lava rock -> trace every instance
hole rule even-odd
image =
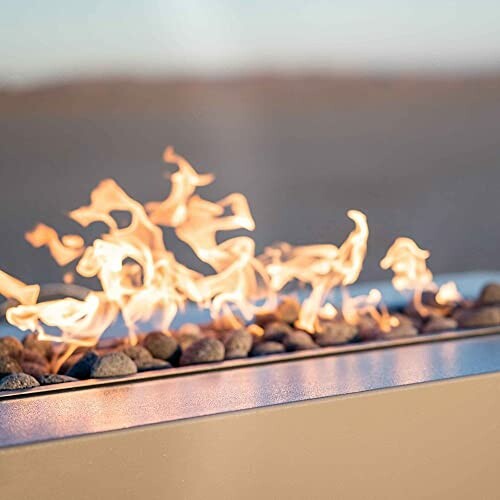
[[[412,319],[405,315],[401,314],[394,314],[393,316],[398,319],[399,325],[391,327],[390,332],[383,332],[384,338],[393,339],[397,338],[412,337],[418,335],[418,330],[412,320]]]
[[[42,375],[38,380],[41,385],[49,385],[70,382],[77,381],[78,379],[66,375],[60,374],[49,374],[45,375]]]
[[[262,311],[262,310],[256,312],[254,319],[255,324],[261,327],[265,328],[268,324],[279,321],[276,311],[268,311],[270,310]]]
[[[291,334],[295,331],[287,323],[281,322],[274,322],[267,324],[264,330],[263,340],[268,341],[276,341],[280,342],[284,340],[286,336]]]
[[[38,339],[37,334],[33,333],[29,333],[24,337],[23,342],[24,348],[29,350],[38,352],[42,356],[48,359],[52,356],[52,343],[49,341],[42,341]]]
[[[8,336],[0,337],[0,353],[14,359],[19,360],[21,359],[22,353],[24,348],[22,343],[14,337]]]
[[[285,352],[285,348],[283,344],[275,341],[265,341],[255,345],[252,350],[251,353],[252,356],[262,356],[282,353]]]
[[[358,329],[355,325],[351,325],[343,321],[325,321],[321,323],[321,331],[314,335],[314,340],[319,346],[324,347],[337,345],[346,343],[352,340],[358,333]]]
[[[27,374],[23,373],[13,373],[0,379],[0,391],[16,390],[36,387],[40,385],[38,381],[33,377]]]
[[[89,351],[82,356],[66,373],[67,376],[73,377],[82,380],[90,378],[92,369],[95,364],[99,359],[99,357],[95,351]]]
[[[485,306],[480,308],[460,310],[453,316],[457,320],[459,328],[469,328],[493,326],[500,324],[500,306]]]
[[[284,297],[279,304],[277,308],[277,315],[280,320],[288,324],[293,324],[298,319],[301,306],[297,299],[293,297]]]
[[[46,357],[38,350],[36,350],[25,348],[22,354],[21,362],[29,362],[38,364],[47,368],[47,372],[49,367],[49,363]]]
[[[482,305],[487,305],[500,304],[500,283],[490,283],[485,286],[480,293],[479,302]]]
[[[360,318],[358,326],[358,333],[355,339],[359,341],[371,341],[381,337],[383,333],[380,329],[377,323],[372,317],[367,315]]]
[[[172,365],[167,361],[161,359],[153,358],[148,362],[144,362],[143,364],[137,364],[138,370],[140,372],[152,370],[167,369],[172,367]]]
[[[287,335],[284,340],[283,343],[287,351],[293,351],[315,349],[319,347],[314,341],[311,335],[305,332],[301,331],[295,331],[292,333]]]
[[[105,355],[98,359],[96,363],[93,366],[90,374],[92,378],[106,378],[129,375],[137,373],[138,370],[136,364],[126,355],[122,352],[113,352]]]
[[[150,332],[145,338],[143,342],[143,346],[151,353],[153,357],[159,359],[168,360],[176,351],[178,347],[177,341],[171,336],[165,334],[161,332]]]
[[[189,346],[198,340],[202,338],[203,335],[201,329],[198,325],[191,323],[187,323],[182,325],[179,329],[176,334],[176,338],[182,350],[186,350]]]
[[[137,366],[142,365],[151,361],[152,361],[153,357],[151,353],[144,347],[139,345],[129,346],[125,348],[122,352],[135,362]]]
[[[21,364],[22,372],[32,376],[38,380],[42,376],[48,373],[48,367],[41,365],[37,363],[26,361],[22,361]]]
[[[22,372],[22,369],[18,361],[10,357],[4,356],[0,356],[0,377],[2,377],[10,374]]]
[[[190,345],[182,354],[180,361],[180,365],[186,365],[223,361],[225,352],[224,344],[218,340],[209,338],[204,338]]]
[[[446,331],[455,330],[458,326],[458,322],[454,318],[438,316],[431,316],[427,322],[422,329],[423,333],[432,333]]]
[[[225,359],[234,359],[247,357],[250,350],[251,350],[253,342],[253,338],[251,333],[244,329],[240,329],[231,333],[229,337],[225,340]]]

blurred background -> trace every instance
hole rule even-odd
[[[162,174],[170,168],[161,163],[162,148],[171,143],[202,172],[215,172],[217,182],[199,193],[214,200],[237,190],[248,197],[257,227],[254,236],[259,250],[280,239],[299,244],[318,242],[341,243],[352,226],[344,214],[351,207],[367,213],[371,233],[363,280],[390,276],[378,269],[378,262],[397,235],[409,236],[433,252],[429,265],[436,272],[500,268],[500,145],[500,5],[499,1],[395,0],[364,1],[230,0],[61,1],[3,0],[1,10],[0,51],[0,215],[1,219],[0,268],[29,283],[58,281],[63,274],[45,250],[31,249],[23,235],[39,221],[69,233],[79,228],[65,217],[66,212],[88,202],[91,189],[103,178],[112,177],[133,197],[141,201],[160,200],[167,196],[169,187]],[[188,250],[169,239],[166,244],[179,252],[179,260],[193,264]]]

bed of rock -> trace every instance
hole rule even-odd
[[[464,301],[454,306],[440,306],[432,293],[423,293],[423,304],[435,313],[424,318],[410,305],[403,311],[394,312],[400,323],[388,332],[381,331],[374,320],[368,316],[362,318],[358,325],[347,324],[342,318],[321,321],[314,335],[293,328],[299,312],[299,303],[292,297],[285,297],[276,310],[258,315],[252,324],[235,329],[187,323],[169,335],[156,331],[140,335],[138,344],[132,347],[126,338],[103,339],[92,349],[79,348],[62,366],[58,374],[50,373],[51,361],[54,355],[53,343],[38,340],[33,333],[26,335],[22,342],[13,337],[0,337],[0,391],[16,390],[93,378],[121,377],[134,374],[138,372],[251,357],[322,348],[356,342],[400,338],[452,330],[500,325],[500,284],[485,285],[477,301]]]

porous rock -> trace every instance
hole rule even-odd
[[[458,326],[462,328],[471,328],[493,326],[500,324],[500,306],[486,306],[478,308],[458,310],[454,317],[458,321]]]
[[[23,371],[18,361],[10,357],[6,356],[0,356],[0,377],[14,373],[19,373]]]
[[[113,352],[105,355],[98,359],[91,369],[90,377],[97,378],[105,378],[129,375],[137,373],[137,366],[129,357],[122,352]]]
[[[249,352],[252,348],[253,340],[252,334],[245,329],[240,329],[231,333],[225,342],[225,359],[234,359],[247,357]]]
[[[192,344],[183,352],[180,361],[180,365],[189,365],[193,364],[223,361],[225,352],[224,344],[218,340],[210,338],[203,338]]]
[[[275,341],[282,342],[286,336],[294,332],[293,328],[290,327],[287,323],[275,321],[276,322],[269,323],[264,329],[263,340],[268,341]]]
[[[251,352],[251,356],[262,356],[282,353],[285,352],[285,348],[283,344],[279,342],[273,341],[265,341],[259,343],[254,346]]]
[[[279,304],[277,308],[277,315],[280,320],[284,322],[289,324],[293,324],[298,319],[301,306],[299,302],[296,298],[292,297],[284,297]]]
[[[144,338],[143,345],[152,355],[155,358],[167,360],[175,353],[178,347],[178,343],[171,335],[167,335],[161,332],[151,332]]]
[[[66,373],[66,375],[82,380],[90,378],[92,369],[94,365],[97,361],[99,357],[95,351],[89,351],[82,356]]]
[[[39,364],[34,362],[22,361],[21,364],[22,372],[32,376],[38,380],[42,376],[48,373],[48,367]]]
[[[39,340],[37,334],[33,333],[28,333],[23,339],[24,348],[29,350],[38,352],[42,356],[48,359],[52,353],[52,343],[49,341],[45,341]]]
[[[65,375],[61,374],[46,374],[48,375],[43,375],[37,380],[39,381],[41,385],[49,385],[70,382],[77,381],[78,379]]]
[[[0,391],[16,390],[36,387],[40,385],[38,381],[33,377],[27,374],[23,373],[13,373],[0,379]]]
[[[318,345],[314,341],[311,335],[305,332],[301,331],[294,331],[286,336],[283,341],[283,343],[287,351],[291,351],[306,350],[318,348]]]
[[[138,370],[140,372],[152,370],[167,369],[172,367],[172,365],[167,361],[161,359],[153,358],[148,362],[146,362],[139,364],[137,364]]]
[[[458,326],[458,322],[453,318],[449,317],[435,316],[431,316],[428,320],[424,326],[422,330],[425,333],[432,333],[446,331],[455,330]]]
[[[123,353],[135,362],[137,366],[142,365],[145,363],[150,362],[153,358],[152,354],[144,347],[140,345],[136,345],[134,346],[129,346],[123,349]]]
[[[481,305],[485,305],[500,304],[500,283],[490,283],[485,286],[480,293],[479,302]]]
[[[7,354],[10,357],[15,359],[20,360],[23,350],[23,344],[19,340],[14,337],[10,336],[6,336],[4,337],[0,337],[0,351],[3,355]]]
[[[351,325],[343,321],[322,321],[320,331],[314,335],[314,340],[319,346],[324,347],[337,345],[346,343],[353,339],[358,333],[358,329],[355,325]]]

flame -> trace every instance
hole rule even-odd
[[[21,304],[36,304],[40,290],[39,285],[28,285],[1,270],[0,271],[0,294],[7,298],[13,298]]]
[[[85,278],[98,277],[101,290],[89,293],[83,300],[68,298],[37,303],[40,286],[25,284],[0,270],[0,294],[20,302],[7,310],[7,320],[22,330],[36,332],[41,339],[61,343],[65,350],[54,362],[53,369],[57,371],[66,358],[79,346],[92,347],[120,313],[123,318],[132,344],[136,342],[141,322],[154,322],[157,328],[168,334],[173,319],[190,301],[210,309],[214,329],[241,328],[244,323],[240,317],[249,320],[258,312],[276,307],[280,293],[291,282],[303,283],[311,289],[301,307],[295,327],[315,334],[321,321],[335,319],[340,313],[328,299],[335,288],[342,287],[343,295],[341,315],[345,322],[356,325],[369,315],[385,333],[400,323],[397,317],[391,316],[383,304],[380,291],[373,289],[366,295],[351,298],[346,288],[358,280],[365,258],[369,233],[366,216],[358,210],[348,210],[347,215],[355,225],[341,246],[330,244],[295,246],[283,243],[267,248],[263,255],[257,256],[254,240],[249,235],[235,236],[221,241],[221,233],[237,230],[254,231],[255,223],[247,200],[242,193],[232,193],[215,202],[202,198],[196,191],[214,182],[213,174],[201,174],[184,158],[169,147],[164,150],[163,160],[178,167],[169,177],[171,188],[165,199],[142,204],[132,198],[112,179],[103,180],[90,194],[90,203],[70,212],[68,216],[84,229],[96,222],[105,224],[105,231],[89,244],[79,235],[58,236],[54,228],[39,223],[25,238],[36,248],[46,246],[57,263],[64,267],[75,260],[75,271],[65,271],[64,283],[73,283],[75,273]],[[393,283],[396,289],[412,291],[422,314],[428,311],[421,303],[422,291],[437,288],[426,264],[430,252],[419,248],[410,238],[397,238],[380,265],[395,272]],[[167,247],[162,227],[172,228],[177,238],[188,245],[199,260],[210,267],[210,273],[202,274],[180,263]],[[438,290],[435,301],[444,309],[461,299],[454,283],[447,283]],[[117,212],[126,212],[131,218],[127,226],[120,225],[116,217]],[[248,330],[256,337],[265,333],[258,325],[251,325]]]
[[[428,317],[431,313],[445,315],[449,312],[445,309],[435,308],[422,304],[422,293],[427,290],[433,291],[437,289],[437,285],[433,282],[433,274],[427,266],[426,261],[430,256],[430,251],[421,249],[411,238],[401,237],[396,239],[380,263],[381,267],[386,270],[391,268],[394,274],[392,281],[394,288],[399,291],[409,291],[413,293],[413,303],[416,310],[422,317]],[[455,283],[449,282],[442,286],[438,291],[435,298],[437,303],[441,305],[449,305],[455,303],[461,299]]]
[[[294,247],[287,244],[283,244],[267,249],[264,261],[268,260],[266,268],[270,276],[270,286],[277,292],[293,279],[310,285],[312,290],[302,305],[296,325],[299,328],[310,333],[314,333],[322,306],[332,289],[340,285],[349,285],[356,281],[361,271],[367,248],[367,241],[369,233],[365,214],[355,210],[349,210],[346,215],[356,224],[354,228],[340,247],[331,244]]]
[[[26,239],[30,244],[36,248],[47,246],[52,256],[59,266],[65,266],[77,258],[83,253],[84,245],[84,241],[82,237],[78,235],[66,235],[59,239],[57,232],[52,228],[44,224],[38,224],[33,230],[25,234]]]
[[[442,285],[439,289],[435,297],[437,303],[444,306],[457,303],[461,301],[462,297],[457,288],[456,283],[451,281]]]

